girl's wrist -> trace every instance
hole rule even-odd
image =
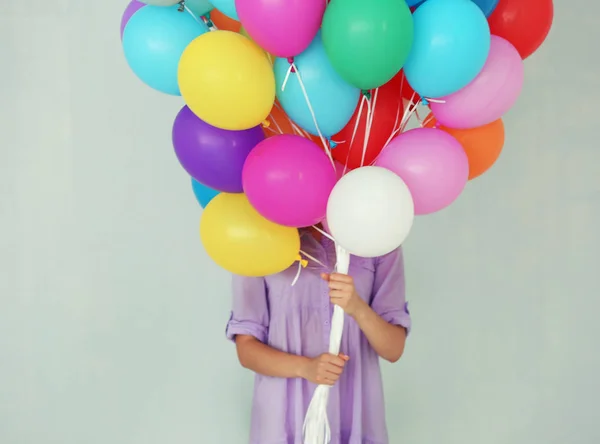
[[[297,356],[298,360],[298,364],[296,366],[296,377],[299,378],[303,379],[307,379],[307,372],[308,364],[309,366],[311,360],[309,358],[301,356]]]

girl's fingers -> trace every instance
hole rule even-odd
[[[353,281],[352,277],[343,274],[337,273],[333,273],[329,276],[329,280],[332,281],[348,283],[352,283]]]

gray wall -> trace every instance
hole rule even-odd
[[[229,305],[228,276],[208,260],[198,240],[197,227],[200,211],[170,146],[170,127],[181,101],[150,91],[128,71],[119,48],[118,25],[126,0],[3,1],[0,25],[0,443],[4,444],[84,444],[243,443],[247,434],[252,376],[238,367],[233,347],[222,338]],[[566,2],[557,0],[555,28],[543,49],[526,62],[526,87],[517,107],[506,117],[507,143],[500,161],[490,173],[471,184],[457,203],[437,215],[419,218],[406,247],[410,299],[416,325],[404,360],[384,369],[392,443],[497,444],[594,444],[600,440],[597,416],[600,321],[599,281],[600,153],[597,140],[599,96],[596,22],[600,9],[596,1]]]

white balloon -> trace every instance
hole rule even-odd
[[[172,6],[176,4],[180,3],[181,0],[140,0],[141,2],[149,5],[158,6]]]
[[[401,245],[409,234],[414,218],[414,203],[408,187],[401,178],[389,170],[380,167],[368,166],[353,170],[338,181],[329,198],[327,210],[327,223],[330,231],[336,242],[353,255],[363,257],[377,257],[390,253]]]

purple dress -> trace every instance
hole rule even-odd
[[[321,279],[320,272],[331,272],[335,263],[335,248],[333,242],[326,238],[319,242],[309,233],[302,233],[302,250],[329,267],[326,269],[310,260],[295,286],[291,286],[297,271],[296,265],[281,273],[263,278],[233,277],[233,309],[227,328],[227,337],[232,340],[237,335],[250,335],[278,350],[297,355],[315,357],[328,351],[331,316],[334,309],[329,300],[327,283]],[[332,436],[331,444],[389,444],[385,420],[383,388],[378,356],[372,348],[354,320],[346,316],[340,351],[350,357],[341,377],[330,393],[328,413]],[[302,434],[303,420],[316,385],[302,379],[284,379],[256,375],[251,422],[250,444],[303,444]],[[410,329],[411,321],[405,300],[405,288],[402,251],[397,250],[387,255],[374,259],[351,257],[349,274],[353,277],[358,294],[387,322]]]

